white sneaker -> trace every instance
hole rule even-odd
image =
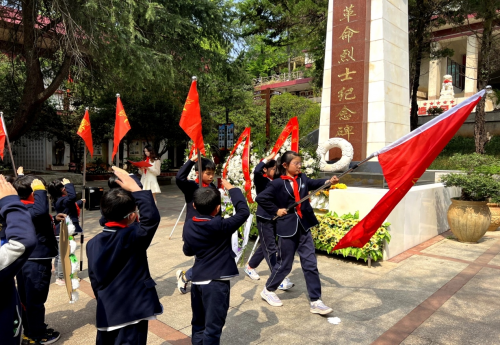
[[[247,275],[252,279],[255,280],[259,280],[260,278],[260,277],[256,271],[256,270],[252,268],[247,264],[244,270]]]
[[[321,300],[318,300],[314,302],[310,302],[310,312],[316,314],[325,315],[330,313],[334,310],[333,309],[325,305]]]
[[[282,290],[284,291],[292,288],[293,286],[294,288],[294,283],[291,282],[288,277],[286,277],[279,286],[278,289]]]
[[[187,292],[187,286],[188,282],[186,281],[184,276],[185,272],[181,270],[179,270],[176,272],[177,282],[177,287],[178,291],[182,294],[186,294]]]
[[[278,307],[283,305],[283,304],[277,295],[273,292],[268,291],[265,287],[261,293],[261,297],[266,301],[272,306]]]

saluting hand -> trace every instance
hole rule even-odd
[[[65,178],[64,177],[62,181],[63,185],[69,184],[70,182],[71,181]]]
[[[124,170],[115,166],[112,167],[112,168],[115,174],[118,178],[116,182],[120,187],[127,191],[132,192],[141,191],[141,189],[137,184],[135,180]]]
[[[0,199],[4,198],[5,197],[13,195],[17,195],[17,193],[12,184],[8,183],[3,175],[0,175]]]
[[[24,171],[22,166],[19,166],[17,170],[17,174],[19,175],[23,175],[24,173]]]
[[[226,190],[229,190],[235,187],[225,179],[221,179],[221,182],[223,186]]]
[[[40,190],[46,190],[45,186],[42,181],[38,179],[34,179],[31,184],[31,187],[33,191]]]

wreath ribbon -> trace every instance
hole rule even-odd
[[[289,121],[283,130],[276,142],[272,150],[272,154],[277,154],[278,152],[284,144],[290,133],[292,137],[291,144],[291,150],[299,153],[299,125],[297,117],[292,117]]]
[[[239,145],[245,140],[244,147],[242,155],[242,168],[245,181],[245,185],[244,186],[246,197],[249,203],[253,203],[254,202],[252,198],[251,189],[250,166],[250,140],[251,128],[247,126],[238,139],[229,156],[224,167],[223,174],[223,178],[226,179],[227,177],[227,169],[229,161],[230,161]]]

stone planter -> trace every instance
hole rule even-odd
[[[491,215],[491,222],[488,231],[496,231],[499,226],[500,228],[500,204],[496,203],[488,203],[487,205],[489,208]]]
[[[448,223],[453,234],[457,237],[460,242],[471,242],[476,243],[483,237],[491,223],[491,214],[486,201],[464,201],[452,198],[450,207],[449,207],[447,215]]]

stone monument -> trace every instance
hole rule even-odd
[[[410,131],[409,104],[409,69],[407,0],[329,0],[327,32],[319,136],[319,144],[337,136],[350,142],[354,149],[354,161],[360,161],[370,154],[396,140]],[[330,151],[329,159],[336,159],[342,157],[339,149]]]

